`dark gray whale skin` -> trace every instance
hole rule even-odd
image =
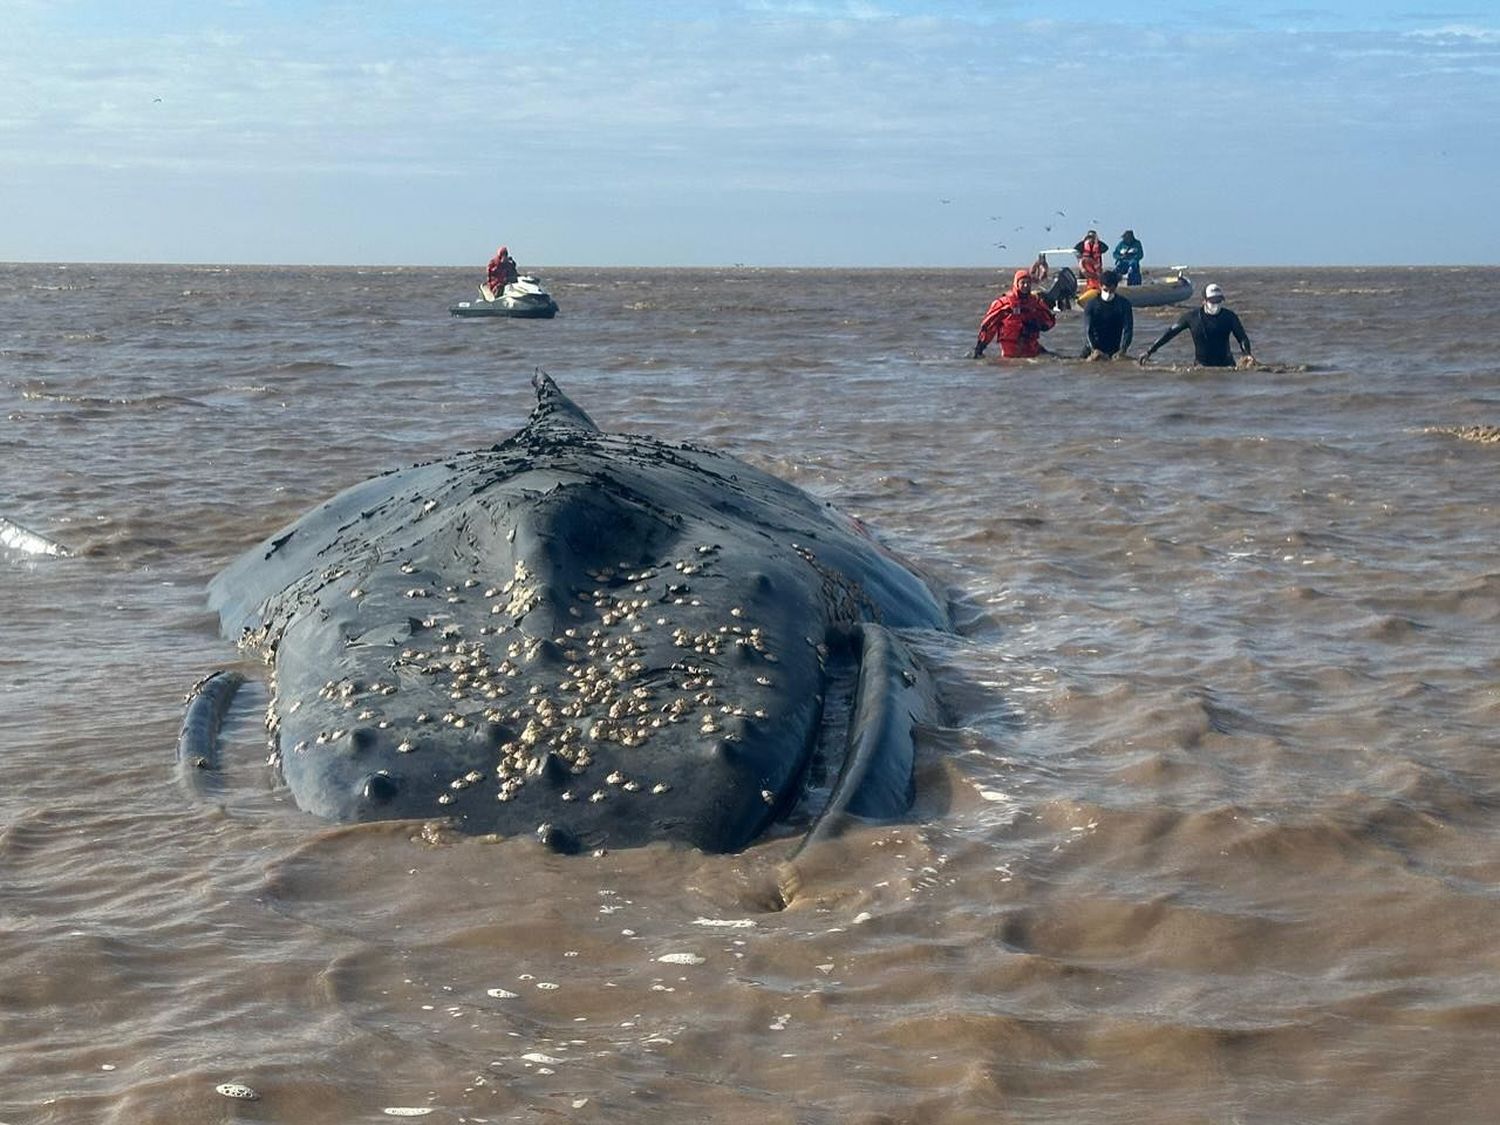
[[[178,741],[177,754],[180,776],[189,789],[199,796],[208,798],[217,795],[218,765],[217,753],[219,731],[237,690],[243,682],[243,676],[237,672],[218,670],[202,678],[188,693]]]
[[[524,429],[498,445],[376,476],[339,494],[240,557],[210,582],[209,597],[225,632],[273,666],[267,724],[280,771],[299,807],[336,822],[439,817],[470,833],[534,833],[557,850],[633,846],[664,839],[718,852],[742,849],[804,796],[824,725],[823,704],[840,664],[852,670],[854,692],[845,751],[825,809],[879,817],[900,816],[912,802],[912,727],[931,718],[932,696],[921,669],[892,629],[949,629],[948,612],[926,583],[852,521],[789,484],[721,453],[601,430],[545,374],[537,373],[537,406]]]

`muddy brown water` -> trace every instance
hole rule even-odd
[[[476,280],[470,271],[7,265],[0,274],[0,516],[73,549],[70,558],[0,551],[0,1123],[376,1122],[427,1109],[425,1121],[1026,1122],[1451,1122],[1488,1120],[1500,1098],[1500,642],[1500,447],[1480,439],[1500,421],[1500,361],[1470,343],[1494,270],[1197,270],[1225,286],[1266,368],[1234,373],[1193,370],[1185,337],[1150,365],[968,361],[974,327],[1003,271],[543,270],[563,312],[554,322],[471,322],[445,314]],[[527,415],[541,366],[605,426],[720,447],[858,515],[948,592],[959,632],[920,640],[950,720],[922,733],[916,809],[899,825],[862,825],[787,864],[796,841],[775,836],[728,857],[657,847],[570,858],[546,854],[530,839],[485,844],[401,826],[331,827],[298,812],[264,767],[263,686],[248,686],[226,729],[227,785],[216,804],[192,801],[172,770],[182,694],[204,671],[236,662],[204,604],[204,584],[225,562],[317,501],[378,471],[503,439]],[[1137,350],[1175,314],[1141,310]],[[1080,329],[1074,312],[1048,338],[1072,352]],[[219,1094],[226,1082],[252,1087],[255,1101]]]

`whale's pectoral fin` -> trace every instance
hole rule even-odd
[[[204,677],[189,692],[177,747],[177,757],[179,772],[185,784],[198,796],[208,796],[216,783],[215,775],[218,768],[217,744],[219,732],[229,707],[244,678],[237,672],[218,670]]]
[[[908,812],[914,797],[915,726],[932,721],[936,709],[934,688],[926,671],[900,639],[881,625],[866,623],[851,631],[850,641],[857,647],[859,669],[844,761],[827,804],[801,845],[837,832],[848,816],[892,820]]]

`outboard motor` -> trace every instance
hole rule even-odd
[[[1039,296],[1053,310],[1072,308],[1078,294],[1077,277],[1070,267],[1065,266],[1060,268],[1052,282]]]

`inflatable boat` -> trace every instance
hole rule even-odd
[[[1076,301],[1080,305],[1098,295],[1098,289],[1091,286],[1080,288],[1080,282],[1071,266],[1059,263],[1075,259],[1074,252],[1067,247],[1042,251],[1031,269],[1038,285],[1047,285],[1039,294],[1054,307],[1066,308]],[[1174,266],[1170,273],[1151,278],[1135,285],[1120,284],[1117,289],[1118,294],[1130,300],[1133,308],[1139,308],[1177,304],[1192,297],[1194,285],[1182,266]],[[1046,284],[1050,275],[1052,284]]]
[[[450,315],[457,317],[496,317],[550,319],[557,314],[559,306],[534,275],[522,275],[508,285],[496,296],[486,283],[479,286],[479,300],[460,301],[450,307]]]
[[[1133,308],[1171,305],[1184,301],[1192,296],[1194,286],[1190,278],[1179,269],[1176,273],[1134,285],[1119,284],[1116,292],[1130,301]],[[1080,293],[1077,299],[1080,306],[1099,294],[1099,290],[1091,286]]]

